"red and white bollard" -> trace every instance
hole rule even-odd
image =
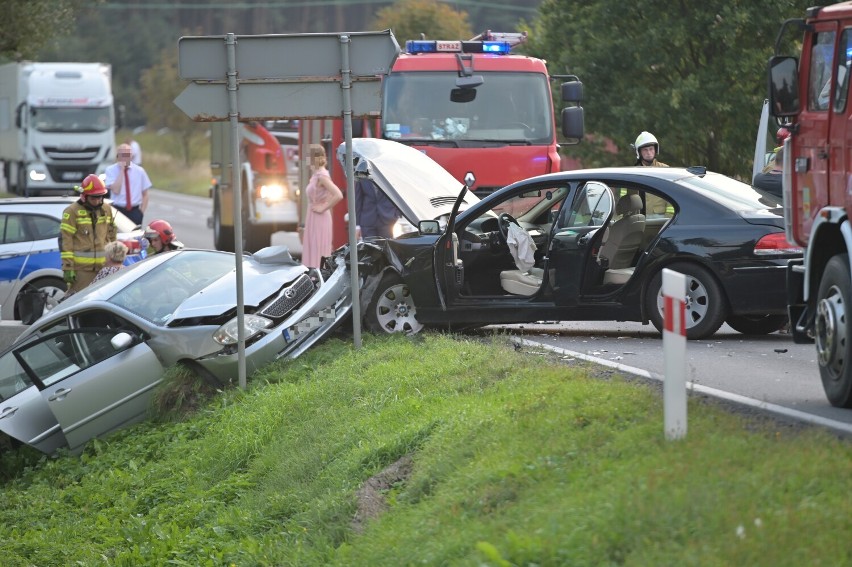
[[[662,293],[664,301],[663,317],[664,321],[663,342],[665,375],[664,376],[664,424],[666,439],[671,440],[685,438],[687,430],[686,390],[686,333],[685,312],[686,278],[683,274],[667,269],[662,270]]]

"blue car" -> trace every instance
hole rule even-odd
[[[64,295],[66,289],[61,268],[59,248],[59,229],[62,213],[77,197],[43,197],[0,199],[0,317],[4,320],[23,320],[28,324],[42,312],[32,313],[32,294],[43,293],[45,311],[52,309]],[[115,211],[119,239],[129,247],[129,254],[138,254],[142,230],[120,212]]]

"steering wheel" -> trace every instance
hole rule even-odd
[[[508,246],[507,239],[508,241],[508,230],[510,224],[514,224],[520,227],[519,223],[513,216],[508,213],[504,213],[499,214],[498,220],[498,224],[500,237],[502,245]]]

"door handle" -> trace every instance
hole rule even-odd
[[[6,407],[1,410],[3,411],[0,411],[0,419],[2,419],[13,416],[18,410],[18,407],[13,407],[9,406],[11,407]]]
[[[828,153],[826,149],[819,149],[817,153],[817,157],[820,159],[827,159],[828,157]]]
[[[59,388],[54,394],[48,397],[48,401],[54,401],[64,399],[72,390],[71,388],[65,389],[67,388]]]

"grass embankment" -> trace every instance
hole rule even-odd
[[[817,430],[800,430],[734,415],[696,399],[689,400],[689,436],[678,443],[664,441],[659,390],[628,382],[608,370],[516,352],[498,338],[491,344],[427,334],[414,339],[366,336],[360,351],[336,339],[254,376],[247,390],[222,392],[194,416],[176,424],[149,422],[89,445],[83,456],[39,460],[24,467],[9,461],[0,499],[0,553],[4,565],[494,565],[781,565],[852,565],[852,520],[846,496],[852,471],[850,444]],[[360,521],[381,506],[356,494],[371,476],[387,509],[370,521]]]

